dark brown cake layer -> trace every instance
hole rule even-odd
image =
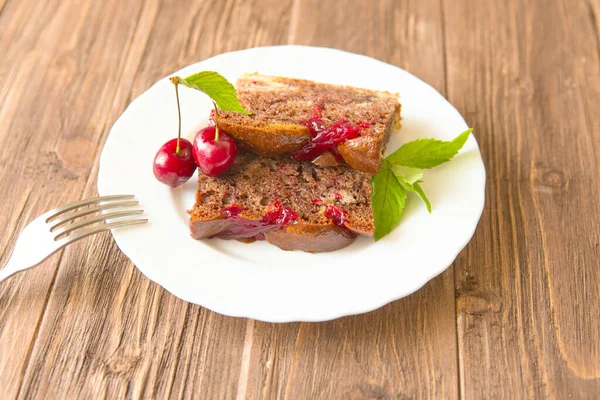
[[[242,153],[227,174],[214,178],[200,175],[196,203],[190,214],[190,227],[193,238],[217,237],[240,238],[232,235],[247,229],[250,234],[260,231],[256,238],[262,238],[286,250],[329,251],[346,246],[354,240],[355,234],[373,235],[374,225],[371,203],[371,175],[345,166],[319,168],[309,162],[296,161],[286,157],[276,159],[259,157],[250,153]],[[266,223],[273,220],[274,212],[282,209],[295,214],[296,218],[281,225]],[[252,230],[264,226],[264,231]],[[252,240],[256,236],[247,236]]]

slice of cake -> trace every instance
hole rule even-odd
[[[390,133],[400,125],[400,107],[397,94],[314,82],[305,80],[250,74],[241,77],[237,83],[237,97],[251,115],[219,111],[215,117],[216,125],[234,137],[240,146],[264,157],[273,157],[286,154],[297,160],[310,160],[321,166],[331,166],[345,162],[352,168],[372,174],[377,173]]]
[[[301,250],[311,252],[321,252],[337,250],[353,242],[357,234],[373,235],[374,225],[371,203],[371,175],[345,166],[321,168],[307,161],[299,161],[286,157],[276,159],[259,157],[250,153],[238,154],[235,164],[223,175],[211,178],[200,174],[195,207],[189,211],[192,238],[216,238],[250,241],[263,239],[285,250]]]

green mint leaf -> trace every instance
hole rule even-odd
[[[406,191],[416,192],[420,197],[426,205],[428,212],[431,213],[431,205],[428,199],[419,184],[422,180],[424,175],[423,170],[414,168],[407,167],[400,165],[391,165],[391,168],[400,183]]]
[[[419,183],[420,182],[415,182],[413,185],[414,190],[420,197],[425,204],[428,211],[430,213],[432,212],[432,208],[431,204],[429,200],[422,189]]]
[[[448,161],[454,157],[463,146],[473,129],[468,129],[451,141],[442,141],[435,139],[419,139],[405,144],[386,158],[392,165],[399,165],[412,168],[432,168],[440,165]]]
[[[216,72],[210,71],[203,71],[184,78],[176,77],[177,82],[187,87],[201,91],[206,94],[212,99],[219,109],[226,111],[236,112],[246,114],[251,114],[242,105],[236,96],[236,88],[225,78]]]
[[[431,204],[418,182],[414,182],[413,184],[406,183],[408,182],[400,181],[401,185],[405,188],[405,190],[413,192],[417,194],[422,200],[424,202],[429,213],[431,213]]]
[[[392,165],[391,168],[394,173],[398,179],[411,185],[418,181],[422,181],[423,177],[423,170],[415,168],[406,167],[401,165]]]
[[[404,208],[407,195],[405,190],[400,183],[392,171],[388,162],[384,159],[377,175],[372,178],[372,185],[373,189],[372,198],[372,202],[375,225],[375,231],[374,238],[376,242],[393,230],[398,224]]]

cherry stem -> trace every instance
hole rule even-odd
[[[172,81],[173,85],[174,83],[176,96],[178,113],[178,131],[177,144],[175,152],[175,153],[178,157],[180,152],[181,128],[181,117],[180,102],[178,92],[178,86],[179,82],[177,77],[173,77],[169,79]]]
[[[215,121],[215,137],[214,141],[217,142],[219,141],[219,129]],[[216,120],[217,112],[217,107],[214,101],[213,103],[215,114],[215,118]]]

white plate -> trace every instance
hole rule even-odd
[[[360,238],[349,247],[332,253],[316,254],[283,251],[265,242],[250,244],[215,239],[198,241],[190,239],[186,212],[194,203],[195,179],[174,190],[157,182],[152,174],[152,159],[163,143],[177,135],[177,115],[173,86],[165,77],[131,103],[112,128],[101,157],[97,189],[101,195],[131,193],[137,195],[151,222],[143,226],[113,230],[113,235],[118,246],[146,276],[180,298],[226,315],[247,317],[270,322],[303,321],[320,321],[373,310],[413,292],[447,268],[472,237],[484,206],[485,170],[476,141],[472,135],[461,152],[452,162],[433,170],[426,170],[423,187],[434,207],[430,215],[418,198],[410,194],[401,224],[388,236],[376,243],[372,239]],[[257,72],[401,93],[403,128],[392,136],[388,148],[391,152],[407,141],[427,137],[449,140],[467,129],[467,125],[455,108],[430,86],[400,68],[363,56],[330,49],[298,46],[256,48],[223,54],[185,68],[175,74],[185,76],[204,70],[218,71],[233,83],[241,73]],[[180,90],[184,136],[191,140],[197,130],[206,125],[212,102],[202,93],[184,88]]]

